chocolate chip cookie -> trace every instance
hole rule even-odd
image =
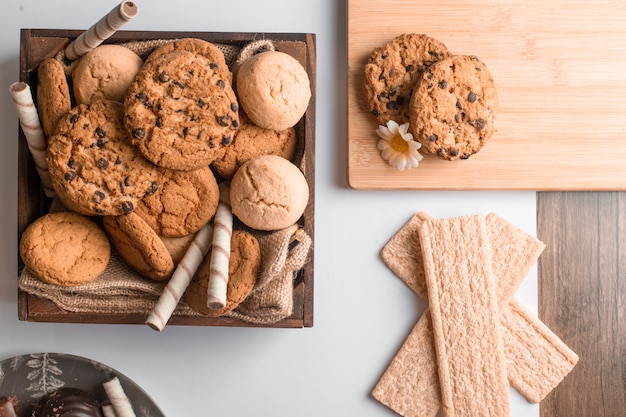
[[[434,64],[424,72],[413,94],[410,104],[410,120],[414,138],[422,144],[422,150],[446,160],[466,159],[480,150],[490,138],[495,130],[494,122],[498,106],[498,97],[494,81],[486,65],[475,56],[459,55],[444,59]]]
[[[70,209],[86,215],[117,215],[132,212],[140,199],[155,192],[159,187],[156,174],[156,167],[140,155],[136,148],[131,145],[123,123],[123,112],[122,105],[113,101],[97,100],[89,105],[78,105],[58,122],[56,133],[49,140],[47,160],[49,171],[54,188],[62,202]]]
[[[413,89],[423,73],[430,65],[451,55],[446,46],[442,43],[424,34],[401,34],[388,43],[373,50],[364,69],[364,83],[365,97],[368,109],[381,125],[386,125],[387,121],[392,120],[400,124],[409,122],[409,105]]]
[[[221,72],[211,66],[211,62],[206,58],[187,51],[175,51],[157,57],[144,65],[129,88],[124,104],[125,114],[125,124],[133,143],[147,159],[159,166],[170,169],[187,170],[197,169],[208,165],[223,152],[223,148],[229,145],[236,130],[239,126],[238,103],[231,85]]]

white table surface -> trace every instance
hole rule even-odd
[[[0,18],[0,80],[7,90],[0,98],[2,200],[0,207],[0,359],[31,352],[63,352],[95,359],[121,371],[145,389],[168,417],[257,415],[278,417],[297,416],[392,416],[397,415],[371,398],[372,389],[425,307],[411,291],[382,264],[378,254],[383,245],[416,212],[423,209],[438,217],[495,212],[534,235],[536,224],[535,192],[465,192],[357,191],[347,188],[346,95],[346,21],[345,0],[267,0],[194,1],[138,0],[139,15],[124,28],[130,30],[285,32],[309,32],[317,35],[317,75],[315,233],[315,327],[303,329],[248,329],[169,326],[161,334],[143,325],[104,325],[24,323],[17,319],[17,119],[7,87],[18,79],[20,28],[86,29],[115,6],[118,1],[40,0],[2,0]],[[530,273],[517,297],[536,310],[536,272]],[[529,404],[512,390],[512,416],[538,416],[538,406]]]

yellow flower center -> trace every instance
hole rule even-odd
[[[405,139],[404,140],[400,134],[396,134],[392,140],[391,141],[390,145],[393,149],[395,151],[403,154],[407,152],[409,147],[408,143]]]

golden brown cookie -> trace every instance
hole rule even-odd
[[[308,107],[311,96],[310,80],[304,67],[293,57],[283,52],[275,51],[268,51],[256,54],[242,63],[237,73],[236,86],[239,99],[243,109],[251,120],[257,125],[264,128],[280,131],[292,127],[302,118]]]
[[[33,274],[46,283],[64,286],[74,286],[90,282],[97,278],[105,269],[110,259],[110,246],[106,235],[100,227],[90,219],[78,213],[64,211],[45,215],[39,218],[29,225],[23,234],[20,241],[20,254],[25,265]]]
[[[58,123],[56,133],[49,140],[47,162],[53,186],[59,197],[68,208],[86,215],[117,215],[131,212],[139,200],[155,192],[159,186],[157,182],[156,167],[143,158],[129,142],[127,133],[123,125],[123,114],[122,105],[112,101],[98,100],[88,105],[79,105],[74,108]]]
[[[198,233],[193,233],[188,235],[179,237],[167,237],[159,236],[162,241],[170,254],[174,263],[174,265],[178,265],[182,260],[195,237]]]
[[[214,310],[207,307],[207,299],[211,256],[209,252],[200,266],[184,295],[184,300],[192,309],[203,314],[214,317],[220,316],[236,308],[251,292],[257,280],[261,262],[261,255],[259,243],[254,236],[244,231],[236,230],[232,235],[229,268],[229,278],[227,288],[227,302],[225,308]]]
[[[498,97],[494,81],[486,65],[475,56],[456,55],[435,63],[424,72],[413,94],[410,104],[411,127],[414,138],[422,144],[421,150],[447,160],[466,159],[480,150],[490,138],[495,130],[494,122],[498,106]]]
[[[236,130],[239,126],[238,103],[231,85],[221,72],[211,68],[211,63],[207,58],[185,51],[176,51],[155,58],[144,65],[128,90],[124,105],[125,109],[125,124],[133,143],[147,159],[164,168],[183,170],[192,170],[206,166],[222,154],[224,148],[230,144]]]
[[[219,188],[216,180],[210,168],[206,167],[190,171],[183,171],[164,169],[158,169],[158,181],[160,188],[153,194],[145,198],[136,205],[135,212],[143,218],[158,235],[166,237],[180,237],[196,232],[212,219],[216,212],[219,199]]]
[[[381,125],[386,125],[387,121],[392,120],[401,125],[409,121],[409,105],[413,89],[425,70],[432,64],[451,55],[444,44],[424,34],[413,34],[409,33],[398,36],[385,45],[375,48],[371,54],[367,63],[364,68],[364,86],[366,103],[368,109]]]
[[[163,281],[170,277],[174,269],[174,265],[171,255],[159,237],[141,217],[135,213],[130,213],[126,215],[112,216],[104,216],[103,225],[113,245],[125,261],[135,270],[142,275],[156,281]]]
[[[274,155],[262,155],[254,158],[245,163],[235,174],[231,182],[230,197],[233,214],[249,227],[258,230],[278,230],[293,225],[302,215],[307,206],[309,195],[308,184],[303,174],[298,167],[284,158]]]
[[[72,74],[74,96],[78,104],[88,104],[95,100],[104,99],[116,101],[122,103],[129,86],[143,64],[141,58],[134,52],[124,46],[112,44],[107,44],[96,47],[80,59]]]
[[[57,124],[62,117],[68,113],[71,108],[71,97],[69,87],[63,66],[59,61],[53,58],[46,58],[39,65],[37,73],[38,78],[37,95],[37,107],[41,121],[43,131],[47,138],[53,135]]]
[[[232,143],[226,150],[223,156],[215,160],[211,165],[217,174],[223,178],[230,180],[241,165],[254,157],[262,155],[277,155],[289,160],[293,157],[296,148],[297,140],[296,132],[294,128],[290,128],[280,131],[265,129],[258,126],[249,121],[244,121],[236,133]]]
[[[232,82],[232,74],[227,65],[224,54],[219,48],[212,43],[198,38],[181,38],[165,44],[154,50],[145,61],[150,62],[156,58],[174,51],[186,51],[207,58],[211,67],[221,73],[226,81]]]

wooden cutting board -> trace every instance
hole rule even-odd
[[[520,0],[348,0],[348,179],[351,187],[361,189],[488,190],[626,190],[626,2],[620,0],[593,2],[588,1]],[[450,162],[426,156],[417,169],[401,172],[387,165],[377,151],[376,122],[364,106],[361,71],[373,48],[389,41],[397,35],[410,32],[427,34],[443,42],[453,54],[477,55],[488,66],[496,82],[500,104],[496,120],[497,132],[479,153],[467,160]]]

